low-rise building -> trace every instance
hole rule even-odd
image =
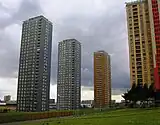
[[[1,102],[0,104],[0,108],[14,110],[16,110],[17,102],[12,100],[13,101]]]
[[[57,105],[55,101],[55,99],[50,99],[49,102],[49,110],[52,110],[57,109]]]
[[[55,103],[49,103],[49,110],[56,110],[57,108],[57,104]]]
[[[49,103],[55,103],[55,99],[51,99],[50,98]]]
[[[4,97],[4,102],[7,102],[11,100],[11,96],[9,95],[5,96]]]
[[[81,107],[83,108],[87,107],[88,108],[92,108],[94,103],[94,100],[82,100],[81,103]]]

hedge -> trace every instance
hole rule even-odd
[[[23,121],[32,120],[44,119],[56,117],[60,117],[69,116],[73,115],[73,112],[71,111],[62,111],[56,112],[57,111],[53,112],[40,112],[36,113],[32,112],[23,113],[25,112],[20,113],[22,112],[7,113],[0,113],[0,123],[4,123],[15,122]]]

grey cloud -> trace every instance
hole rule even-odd
[[[22,22],[23,21],[33,16],[40,15],[38,14],[43,14],[41,7],[38,1],[39,0],[22,0],[22,1],[19,8],[17,12],[13,13],[11,9],[10,11],[10,9],[5,7],[0,3],[0,7],[3,7],[1,8],[3,12],[4,11],[9,15],[11,15],[4,18],[0,19],[0,29],[3,29],[8,26],[12,24],[18,23],[16,24],[21,24]]]
[[[112,84],[113,88],[124,87],[124,88],[128,88],[129,82],[129,76],[127,73],[129,69],[128,68],[128,61],[127,49],[126,47],[127,41],[126,32],[125,19],[123,10],[119,11],[121,12],[115,13],[115,15],[109,15],[107,14],[97,18],[91,17],[89,15],[85,16],[80,16],[78,15],[73,17],[69,17],[65,19],[61,20],[61,24],[57,24],[56,27],[56,32],[54,40],[55,44],[56,42],[66,38],[75,38],[81,42],[82,44],[82,85],[89,86],[93,85],[93,52],[99,50],[104,50],[114,55],[111,57],[112,63]],[[56,70],[55,70],[53,72],[52,70],[52,75],[55,79],[56,77]],[[56,51],[52,52],[57,54],[57,53],[57,49],[55,49]],[[84,71],[85,67],[89,71]],[[57,57],[53,59],[56,61]],[[51,63],[55,66],[57,64]]]
[[[11,39],[9,35],[5,32],[5,28],[10,26],[14,24],[16,24],[21,25],[23,20],[25,20],[29,18],[30,17],[35,16],[42,13],[40,5],[39,5],[37,0],[22,0],[22,2],[20,5],[20,7],[16,13],[9,12],[9,10],[6,12],[12,16],[8,17],[7,17],[0,19],[0,48],[1,46],[0,53],[0,68],[1,66],[0,73],[0,77],[17,77],[18,68],[19,56],[19,49],[21,48],[18,48],[20,43],[20,38],[18,38],[16,42]],[[4,6],[2,9],[4,10],[7,9],[7,8],[4,9]],[[19,34],[20,34],[20,31],[16,33]],[[1,7],[3,5],[1,4],[0,4]],[[13,32],[15,32],[14,30]]]
[[[8,94],[8,90],[2,89],[4,90],[0,89],[0,100],[3,100],[4,99],[3,94],[4,96],[7,92]]]
[[[109,53],[113,54],[112,58],[112,88],[128,88],[129,83],[128,66],[126,49],[127,40],[126,33],[125,18],[124,14],[125,12],[124,8],[116,11],[112,14],[107,13],[107,12],[100,16],[96,15],[71,15],[67,17],[59,19],[59,22],[52,23],[54,27],[53,34],[52,65],[51,73],[52,71],[51,83],[56,85],[57,69],[57,48],[58,42],[64,39],[69,38],[75,38],[82,43],[82,86],[93,86],[93,52],[99,50],[104,50]],[[20,7],[16,13],[12,14],[10,18],[5,18],[0,21],[0,30],[14,23],[21,24],[23,20],[27,19],[27,18],[35,16],[39,14],[43,14],[42,10],[37,0],[22,0]],[[0,71],[0,77],[4,77],[6,76],[11,77],[15,77],[14,73],[18,71],[18,63],[19,51],[16,51],[11,43],[12,40],[6,37],[2,40],[0,40],[0,44],[7,52],[5,56],[0,54],[0,60],[1,58],[0,65],[3,67]],[[20,39],[16,42],[20,44]],[[112,13],[112,9],[111,12]]]
[[[14,73],[17,72],[18,66],[18,57],[17,52],[20,52],[14,48],[18,48],[13,46],[15,46],[12,41],[7,35],[5,32],[1,33],[0,33],[0,47],[2,47],[0,51],[0,60],[1,58],[0,65],[1,66],[0,73],[0,77],[15,77],[18,75],[16,74]]]
[[[38,15],[43,14],[41,7],[38,0],[22,0],[21,6],[20,7],[17,12],[13,15],[13,18],[19,21],[28,19],[29,18],[33,16],[37,16]]]

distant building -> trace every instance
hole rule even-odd
[[[60,110],[67,110],[78,109],[80,108],[81,94],[81,43],[79,42],[75,39],[69,39],[65,40],[61,41],[63,42],[59,42],[58,49],[58,63],[57,88],[57,108]]]
[[[0,107],[2,107],[6,106],[6,103],[2,102],[0,103]]]
[[[13,101],[8,101],[5,103],[6,102],[1,102],[0,105],[0,109],[1,107],[4,108],[12,110],[16,110],[17,105],[17,101],[15,101],[11,100]]]
[[[11,100],[11,96],[9,95],[5,96],[4,97],[4,102],[7,102]]]
[[[43,16],[36,16],[38,17],[31,18],[23,22],[22,32],[21,45],[20,55],[19,66],[18,82],[17,97],[17,111],[29,112],[33,112],[48,111],[49,109],[49,103],[50,83],[50,79],[51,59],[52,35],[52,23],[47,19]]]
[[[49,110],[56,110],[57,108],[57,104],[55,103],[49,103]]]
[[[57,105],[55,101],[55,99],[50,99],[49,102],[49,110],[52,110],[57,109]]]
[[[55,99],[49,99],[49,103],[55,103]]]
[[[93,104],[94,102],[94,100],[83,100],[82,99],[81,104]]]
[[[6,104],[6,106],[8,109],[15,110],[16,110],[17,105],[17,101],[16,101],[10,100],[12,101],[8,101]]]
[[[5,103],[8,105],[16,105],[17,103],[17,101],[13,100],[11,100]]]
[[[83,100],[81,101],[81,105],[82,109],[83,107],[87,108],[85,107],[89,108],[92,108],[94,104],[94,100]]]
[[[109,106],[111,102],[111,71],[110,56],[104,51],[99,51],[94,53],[94,107],[97,108],[104,108]]]

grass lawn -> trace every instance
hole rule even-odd
[[[50,125],[160,125],[160,109],[154,109],[150,110],[142,109],[127,109],[123,110],[119,110],[106,112],[93,114],[91,115],[83,116],[75,118],[72,117],[68,118],[57,118],[45,120],[28,122],[20,123],[20,125],[43,125],[43,123],[48,122],[49,124]]]

